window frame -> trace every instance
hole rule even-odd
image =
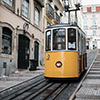
[[[81,32],[82,31],[78,30],[78,50],[80,56],[81,54]]]
[[[3,5],[8,9],[13,12],[15,12],[15,0],[13,0],[12,7],[11,4],[10,6],[8,2],[7,4],[7,2],[3,0]]]
[[[96,15],[94,14],[93,13],[92,18],[96,18]]]
[[[77,39],[78,41],[77,36],[77,29],[72,27],[73,28],[68,28],[67,31],[67,50],[72,51],[77,51],[77,47],[78,49],[77,44]],[[69,35],[68,37],[69,33],[69,29],[74,29],[76,33],[75,32],[76,36],[75,34],[76,37],[75,40],[76,38],[75,49],[71,50],[69,48],[69,40],[68,42],[69,38]]]
[[[87,20],[87,15],[86,14],[83,16],[85,20],[86,18]]]
[[[92,32],[94,37],[95,35],[96,37],[97,32],[98,31],[94,30]]]
[[[24,6],[26,8],[23,3],[25,0],[23,0],[22,1],[22,5],[21,12],[22,16],[23,16],[28,19],[29,19],[30,15],[29,10],[30,12],[30,4],[29,0],[26,0],[28,2],[28,12],[26,12],[27,14],[27,16],[23,14],[23,11],[24,11],[25,14],[25,10],[23,10],[23,7]]]
[[[34,23],[36,26],[40,27],[40,11],[36,6],[34,9]],[[35,23],[36,21],[36,17],[37,19],[36,14],[35,11],[37,10],[39,17],[38,15],[38,20],[37,20],[38,24],[38,26],[37,23]]]
[[[66,50],[66,28],[56,28],[52,30],[52,49],[53,51]],[[58,29],[64,29],[65,33],[65,41],[63,42],[54,43],[54,32],[53,31]],[[65,45],[64,49],[60,48],[62,49],[53,49],[54,44],[65,44]]]
[[[96,20],[92,20],[92,28],[97,28]]]
[[[5,50],[3,49],[4,43],[3,41],[6,40],[7,43],[7,39],[10,41],[10,46],[9,44],[10,49],[8,47],[8,50],[11,50],[9,52],[8,54],[6,48],[7,50],[7,45],[5,49],[6,51],[6,53],[2,51],[0,52],[3,54],[13,55],[12,54],[13,50],[12,52],[13,49],[12,44],[12,37],[13,39],[12,34],[13,33],[12,30],[7,27],[2,27],[2,50]],[[4,28],[9,30],[11,32],[10,35],[5,34],[4,32]],[[5,36],[6,39],[4,39]],[[9,34],[9,33],[8,32],[8,34]],[[9,40],[9,39],[10,39],[11,40]]]
[[[45,50],[47,52],[47,51],[51,51],[52,48],[51,47],[52,44],[50,43],[51,44],[50,46],[50,50],[49,49],[46,49],[46,48],[49,48],[49,45],[46,44],[49,44],[49,42],[48,43],[46,41],[47,41],[47,32],[49,32],[50,31],[50,35],[52,35],[52,30],[47,30],[45,32],[46,35],[45,35]],[[50,42],[52,41],[52,37]],[[49,38],[48,41],[49,41]],[[50,36],[51,37],[51,36]]]
[[[93,13],[94,12],[96,11],[96,7],[94,6],[91,7]]]
[[[87,7],[83,7],[83,12],[87,12]]]
[[[86,29],[88,28],[88,25],[86,20],[84,20],[83,23],[83,28]]]

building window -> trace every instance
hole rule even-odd
[[[87,21],[84,21],[84,25],[87,25]]]
[[[96,15],[92,15],[92,18],[96,18]]]
[[[92,23],[92,28],[97,28],[96,21],[97,20],[93,20]]]
[[[96,20],[93,20],[92,23],[92,25],[96,25]]]
[[[87,29],[88,28],[87,21],[84,21],[83,24],[84,29]]]
[[[35,23],[38,27],[40,24],[40,12],[36,7],[35,9]]]
[[[23,0],[22,3],[22,15],[23,15],[28,18],[29,18],[29,0]]]
[[[12,52],[12,32],[9,28],[5,27],[3,27],[2,36],[2,53],[9,54],[13,53]]]
[[[93,30],[93,36],[96,36],[96,32],[97,31]]]
[[[84,15],[84,19],[87,19],[87,15]]]
[[[3,1],[12,7],[13,7],[13,4],[14,0],[3,0]]]
[[[83,12],[87,12],[87,7],[83,7]]]
[[[96,7],[94,6],[92,6],[92,11],[96,11]]]

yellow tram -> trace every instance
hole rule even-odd
[[[56,24],[58,25],[53,25],[46,28],[45,33],[45,54],[44,58],[45,64],[44,62],[45,68],[44,74],[45,78],[61,79],[70,78],[75,78],[75,79],[79,78],[79,77],[86,68],[87,66],[87,61],[86,44],[86,37],[84,33],[77,25],[63,24]]]

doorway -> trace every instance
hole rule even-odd
[[[37,67],[38,66],[39,56],[39,44],[36,40],[34,43],[34,60],[35,58],[37,62],[36,63]]]
[[[27,69],[29,66],[29,52],[30,54],[29,49],[30,46],[29,45],[30,41],[28,37],[27,39],[27,37],[23,35],[19,35],[18,46],[19,46],[18,51],[18,69]]]

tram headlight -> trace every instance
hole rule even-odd
[[[56,65],[59,69],[62,65],[62,62],[58,61],[57,60]]]

